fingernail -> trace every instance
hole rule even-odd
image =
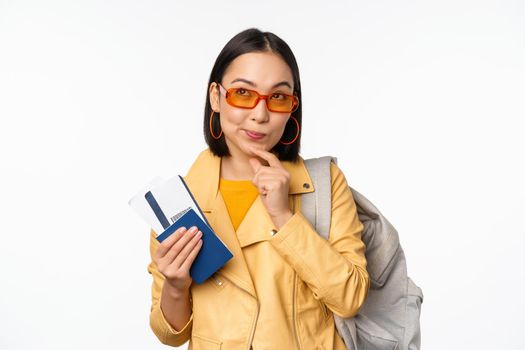
[[[182,232],[186,231],[186,227],[183,226],[178,229],[180,231],[178,232]]]
[[[196,226],[192,226],[189,231],[191,234],[195,233],[197,231],[197,227]]]

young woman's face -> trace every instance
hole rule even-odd
[[[279,142],[291,113],[269,112],[266,107],[266,101],[262,100],[252,109],[244,109],[229,105],[225,98],[225,91],[213,82],[210,86],[210,102],[213,110],[220,113],[220,123],[226,143],[232,156],[254,155],[248,147],[254,146],[268,151]],[[222,84],[224,88],[239,87],[257,91],[259,94],[270,95],[277,92],[293,95],[293,77],[290,69],[283,59],[274,53],[266,52],[242,54],[231,62],[223,77]],[[253,132],[262,137],[252,137],[249,132]]]

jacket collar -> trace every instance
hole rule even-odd
[[[205,148],[198,156],[184,178],[191,190],[197,202],[203,211],[211,211],[219,191],[219,186],[221,162],[221,158],[213,154],[209,148]],[[313,183],[307,171],[303,158],[300,155],[297,162],[285,161],[281,161],[282,166],[290,173],[289,195],[306,193],[314,191]]]
[[[243,253],[242,248],[249,245],[269,240],[271,238],[270,231],[274,225],[259,196],[255,200],[236,231],[232,226],[226,206],[219,189],[221,157],[215,156],[208,147],[199,154],[184,179],[196,201],[213,230],[233,254],[233,258],[224,265],[219,272],[255,298],[257,297],[253,282]],[[281,161],[282,166],[290,173],[289,195],[297,195],[314,191],[313,184],[308,174],[303,158],[299,157],[298,162]]]

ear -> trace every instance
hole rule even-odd
[[[209,90],[209,97],[212,110],[219,114],[220,111],[220,101],[219,86],[214,82],[213,81],[210,85]]]

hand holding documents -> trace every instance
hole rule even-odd
[[[161,178],[155,178],[146,188],[142,190],[129,201],[129,205],[147,222],[156,233],[160,233],[156,238],[160,243],[183,225],[188,229],[192,226],[196,226],[202,233],[203,244],[190,269],[190,274],[193,280],[199,284],[203,282],[230,260],[233,256],[226,246],[214,232],[193,197],[182,176],[176,176],[163,182]]]

